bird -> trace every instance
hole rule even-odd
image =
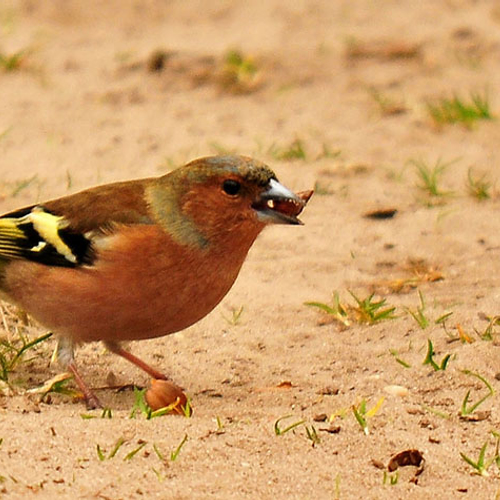
[[[130,361],[155,379],[169,379],[166,375],[154,368],[122,346],[122,342],[161,337],[185,329],[210,313],[229,291],[236,279],[250,248],[261,231],[270,224],[302,225],[298,217],[312,194],[310,190],[296,194],[279,182],[274,172],[263,162],[245,156],[222,155],[199,158],[161,176],[105,184],[59,198],[15,210],[0,216],[0,298],[14,304],[32,316],[36,321],[56,334],[57,342],[55,353],[60,366],[72,374],[89,408],[103,407],[101,402],[84,380],[75,360],[74,349],[81,343],[102,341],[108,350]]]

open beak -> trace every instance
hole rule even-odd
[[[257,218],[262,222],[268,224],[288,224],[299,225],[303,224],[297,217],[303,210],[313,193],[313,190],[301,192],[297,194],[294,193],[274,179],[271,179],[267,188],[252,205],[257,214]]]

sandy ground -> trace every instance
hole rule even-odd
[[[495,325],[488,339],[482,335],[499,309],[500,234],[498,222],[499,198],[493,185],[490,199],[481,202],[467,192],[468,169],[494,183],[498,175],[499,120],[481,121],[469,128],[460,124],[436,126],[428,114],[427,103],[455,95],[469,101],[472,93],[487,94],[493,113],[500,115],[500,10],[494,0],[261,1],[131,1],[3,1],[0,5],[0,53],[9,56],[22,50],[20,67],[0,70],[0,207],[3,211],[105,182],[159,174],[198,156],[226,151],[252,155],[270,163],[284,184],[295,190],[318,188],[303,217],[305,227],[270,227],[255,244],[235,286],[214,313],[181,334],[131,345],[133,351],[168,373],[192,396],[193,417],[129,418],[134,400],[133,392],[102,389],[98,394],[112,409],[112,418],[84,419],[85,407],[66,396],[54,395],[46,402],[24,392],[58,373],[49,363],[53,340],[47,341],[17,365],[0,400],[0,492],[8,498],[311,498],[494,498],[499,495],[499,467],[488,463],[489,478],[475,474],[460,453],[476,460],[487,442],[486,463],[495,457],[495,432],[500,432],[496,392],[466,418],[460,416],[463,400],[470,390],[470,406],[489,392],[478,374],[498,392],[500,344]],[[77,356],[92,387],[150,383],[145,375],[96,345],[86,345]],[[349,328],[303,303],[329,301],[336,290],[346,308],[356,305],[348,290],[363,300],[371,293],[395,308],[396,319],[367,324],[358,322],[352,310]],[[431,197],[418,188],[417,161],[433,166],[439,161],[447,165],[438,187],[453,194]],[[234,82],[222,63],[229,49],[236,49],[252,61],[258,72]],[[386,467],[392,456],[413,448],[424,455],[423,470],[410,465],[391,473]],[[423,364],[429,339],[433,342],[437,365],[450,354],[445,371]],[[407,312],[420,306],[419,290],[425,302],[426,329]],[[364,217],[368,211],[397,208],[394,218],[380,220]],[[352,411],[366,402],[368,435],[356,420]],[[292,159],[286,154],[294,140],[301,143],[306,158]],[[275,421],[289,415],[279,426],[305,421],[283,435],[275,435]],[[120,437],[125,441],[113,457],[108,456]],[[43,335],[43,327],[29,327],[31,335]],[[170,455],[188,435],[175,461]],[[232,314],[244,307],[237,322]],[[444,324],[435,321],[450,312]]]

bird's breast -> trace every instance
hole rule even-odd
[[[11,261],[5,275],[5,288],[9,297],[43,324],[57,332],[68,335],[77,341],[112,340],[135,340],[161,336],[184,329],[207,315],[220,301],[230,289],[236,278],[249,248],[207,249],[193,248],[177,244],[156,225],[129,227],[99,244],[95,266],[72,269],[46,266],[31,262]]]

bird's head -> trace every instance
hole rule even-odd
[[[163,185],[176,195],[170,194],[166,208],[180,212],[182,220],[177,221],[176,230],[182,236],[192,230],[199,233],[198,244],[205,240],[209,243],[214,239],[230,234],[252,241],[267,224],[303,224],[298,218],[312,193],[308,192],[297,195],[281,184],[272,170],[261,162],[244,156],[214,156],[197,159],[163,177]]]

